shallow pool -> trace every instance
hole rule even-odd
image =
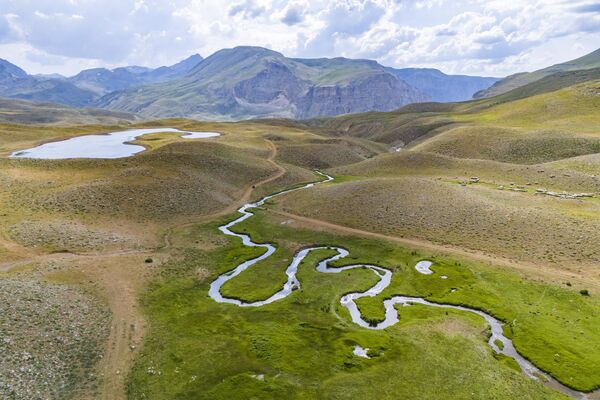
[[[130,144],[126,143],[147,134],[163,132],[172,132],[185,134],[181,138],[190,139],[197,139],[215,137],[221,135],[216,132],[195,132],[183,131],[173,128],[149,128],[147,129],[134,129],[104,134],[80,136],[61,141],[47,143],[30,149],[22,150],[12,153],[10,157],[15,158],[56,159],[83,158],[106,158],[110,159],[128,157],[145,150],[143,146]]]

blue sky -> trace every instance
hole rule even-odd
[[[600,1],[588,0],[469,0],[461,1],[439,0],[342,0],[320,1],[296,0],[247,0],[225,1],[189,0],[0,0],[0,58],[5,58],[32,73],[59,73],[70,75],[82,69],[101,66],[112,67],[127,65],[159,66],[173,63],[195,52],[207,56],[217,50],[238,45],[252,45],[268,47],[293,57],[329,57],[338,56],[375,59],[385,65],[397,67],[436,67],[446,72],[498,76],[535,69],[581,56],[600,47]]]

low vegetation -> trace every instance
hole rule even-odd
[[[280,202],[280,210],[392,236],[423,239],[431,242],[479,251],[536,264],[557,263],[578,270],[574,263],[587,264],[590,272],[598,259],[600,238],[597,234],[600,228],[599,203],[595,201],[567,201],[525,192],[502,190],[479,183],[462,186],[458,182],[438,180],[430,177],[399,177],[349,181],[315,188],[309,191],[300,191],[289,195]]]
[[[412,398],[471,398],[473,392],[485,397],[492,393],[497,398],[563,398],[523,375],[508,363],[498,362],[487,345],[485,323],[478,318],[461,312],[433,310],[416,306],[401,309],[401,323],[384,331],[370,331],[354,326],[338,302],[341,294],[354,290],[364,290],[377,280],[368,270],[329,275],[316,272],[314,266],[327,252],[311,255],[300,268],[298,275],[303,287],[284,300],[259,308],[242,308],[216,303],[206,295],[211,279],[251,256],[256,251],[243,248],[237,240],[210,250],[200,250],[193,244],[191,235],[182,235],[178,246],[184,250],[184,260],[171,263],[152,285],[144,304],[152,322],[150,337],[132,373],[128,394],[133,398],[277,398],[283,395],[295,398],[346,398],[374,396],[396,399],[399,393]],[[440,255],[418,253],[380,241],[345,237],[303,229],[294,221],[261,213],[239,226],[239,231],[250,233],[257,242],[275,242],[279,249],[272,261],[253,266],[223,288],[226,294],[249,300],[263,298],[277,290],[285,279],[284,271],[294,248],[317,243],[333,243],[349,248],[352,256],[343,263],[366,262],[381,264],[395,271],[394,283],[386,295],[360,304],[366,317],[375,320],[381,317],[381,300],[393,293],[425,296],[432,300],[452,302],[485,309],[508,323],[518,349],[568,384],[583,389],[593,388],[598,382],[593,366],[600,355],[587,351],[597,333],[597,304],[593,297],[585,300],[574,290],[527,280],[513,273],[476,264],[468,264]],[[435,259],[435,276],[425,277],[414,270],[414,262],[425,258]],[[373,360],[365,360],[351,355],[354,344],[369,348]],[[218,221],[197,232],[205,236],[218,236]],[[572,359],[567,363],[558,362],[554,355],[558,347],[562,358],[577,354],[590,360]],[[448,275],[450,279],[438,279],[441,273]],[[389,370],[394,370],[394,379],[389,379]],[[205,271],[199,279],[198,269]],[[203,355],[189,358],[190,353]]]
[[[104,345],[108,335],[108,322],[110,315],[105,305],[99,303],[97,298],[77,289],[63,285],[13,275],[9,277],[0,277],[0,302],[2,309],[0,316],[0,351],[2,355],[0,362],[0,397],[7,399],[69,398],[86,390],[92,385],[98,383],[98,377],[95,373],[96,364],[103,353]]]
[[[347,247],[352,253],[343,263],[371,262],[394,270],[393,282],[383,295],[358,301],[366,320],[382,320],[382,299],[400,293],[481,309],[505,322],[506,332],[523,355],[569,387],[588,392],[600,385],[599,320],[600,201],[599,81],[591,70],[584,74],[547,78],[500,97],[456,104],[417,104],[389,113],[371,113],[305,121],[266,120],[235,123],[205,123],[181,119],[68,127],[0,124],[0,155],[80,134],[111,132],[133,127],[175,127],[183,130],[218,131],[224,135],[203,141],[186,140],[173,133],[150,134],[135,141],[148,149],[134,157],[115,160],[54,160],[0,159],[0,271],[11,271],[0,275],[1,328],[0,396],[10,398],[67,398],[92,393],[106,399],[123,398],[126,390],[131,399],[308,398],[514,399],[563,399],[562,395],[525,376],[511,359],[494,355],[487,343],[489,331],[481,317],[461,312],[416,306],[399,307],[400,323],[381,332],[356,327],[338,301],[342,294],[371,287],[376,278],[368,269],[321,275],[313,268],[329,251],[313,252],[299,269],[301,288],[285,299],[261,308],[242,308],[214,302],[206,295],[212,279],[259,252],[220,234],[217,229],[241,203],[315,179],[314,169],[324,169],[337,177],[334,182],[279,197],[235,229],[250,233],[257,242],[275,242],[278,253],[222,286],[225,295],[246,300],[263,299],[278,290],[286,279],[284,271],[293,254],[304,245],[329,244]],[[50,277],[30,267],[59,260],[63,269]],[[433,276],[416,273],[415,262],[432,259]],[[370,360],[352,355],[355,344],[368,349]],[[111,324],[107,307],[120,320]],[[135,357],[132,372],[125,371]]]

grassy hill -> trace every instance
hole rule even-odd
[[[497,82],[492,86],[477,93],[475,93],[474,98],[484,98],[496,96],[536,81],[556,73],[590,69],[596,68],[600,68],[600,49],[577,59],[551,66],[537,71],[514,74]]]
[[[427,103],[411,105],[390,113],[371,113],[305,121],[303,126],[329,135],[358,137],[384,143],[394,147],[407,147],[460,158],[479,158],[520,163],[537,163],[598,152],[598,139],[595,134],[600,123],[597,110],[600,103],[600,98],[597,93],[600,82],[600,68],[580,71],[557,73],[494,98],[454,104]]]
[[[54,103],[48,103],[32,102],[23,100],[4,98],[0,98],[0,123],[31,124],[54,124],[67,125],[90,124],[121,124],[137,120],[134,115],[129,113],[90,108],[78,109]]]
[[[0,315],[0,329],[20,340],[0,343],[4,356],[0,369],[16,371],[23,364],[23,339],[32,356],[26,360],[35,370],[51,374],[11,374],[8,379],[22,394],[32,387],[61,387],[60,397],[84,394],[89,398],[291,398],[532,399],[566,399],[563,395],[524,375],[512,360],[494,354],[487,344],[489,330],[480,316],[420,306],[399,307],[400,323],[381,332],[356,327],[339,303],[340,295],[369,288],[377,277],[363,269],[333,274],[316,273],[315,266],[329,251],[312,254],[299,268],[301,287],[285,299],[264,307],[238,307],[214,302],[206,295],[212,279],[261,252],[222,235],[217,226],[236,218],[239,204],[315,179],[314,168],[321,168],[335,176],[334,182],[287,194],[269,201],[235,229],[251,234],[257,242],[274,242],[278,251],[222,288],[229,295],[245,299],[262,298],[276,292],[285,281],[287,264],[297,250],[317,244],[343,246],[352,254],[345,262],[378,264],[394,272],[391,284],[382,295],[357,302],[367,320],[381,320],[383,299],[400,293],[483,310],[501,320],[519,352],[567,386],[589,392],[600,385],[599,317],[600,201],[600,78],[594,68],[554,74],[497,97],[456,104],[422,103],[385,113],[367,113],[299,121],[277,119],[230,123],[174,119],[110,125],[59,126],[12,124],[0,125],[0,155],[52,140],[135,127],[174,127],[186,130],[222,132],[222,137],[190,141],[171,133],[157,133],[135,140],[148,150],[132,157],[112,160],[90,159],[54,160],[0,159],[0,285],[10,299],[10,312]],[[291,61],[270,71],[294,71],[304,78],[334,83],[356,78],[341,60]],[[195,71],[211,88],[242,87],[261,73],[247,53],[235,61],[248,74],[236,81],[225,63],[207,64]],[[420,275],[413,266],[420,260],[433,260],[432,275]],[[370,360],[353,355],[355,344],[369,349]],[[268,98],[271,88],[262,86],[255,99]],[[62,327],[86,340],[72,342]],[[367,62],[357,66],[364,73],[373,67]],[[59,308],[71,298],[78,307]],[[266,66],[278,55],[266,53]],[[99,372],[103,379],[98,381],[86,378]],[[209,80],[216,73],[225,83]]]

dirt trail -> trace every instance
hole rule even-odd
[[[563,283],[569,281],[579,281],[600,291],[600,283],[596,277],[588,276],[584,271],[565,269],[556,266],[545,264],[536,264],[487,254],[480,251],[467,249],[459,247],[443,245],[420,239],[395,237],[383,234],[349,227],[282,211],[270,209],[272,213],[294,220],[307,227],[320,230],[331,231],[354,236],[368,237],[387,240],[404,246],[408,246],[434,252],[439,252],[482,262],[492,265],[507,267],[530,275],[546,279],[558,283]]]
[[[112,314],[111,328],[105,353],[97,368],[97,372],[101,378],[100,385],[96,392],[85,398],[94,399],[109,400],[126,398],[125,387],[127,375],[136,352],[143,340],[146,329],[146,323],[138,303],[138,296],[145,286],[154,266],[150,266],[144,262],[145,256],[141,254],[133,255],[118,255],[105,257],[97,263],[90,259],[80,268],[87,278],[99,284],[102,288]]]
[[[94,393],[88,393],[81,398],[92,399],[113,400],[126,399],[125,382],[136,351],[142,344],[146,328],[146,324],[138,304],[138,297],[157,263],[156,254],[152,255],[155,262],[149,265],[143,261],[153,252],[149,249],[132,249],[84,253],[54,253],[31,256],[32,250],[19,245],[13,241],[0,236],[0,244],[20,258],[0,264],[0,273],[31,264],[54,262],[71,266],[77,264],[77,271],[82,272],[88,280],[97,283],[100,287],[100,292],[106,299],[112,314],[111,329],[104,356],[98,366],[98,372],[102,377],[100,385]],[[230,205],[215,213],[195,218],[191,221],[169,228],[164,237],[164,248],[171,247],[171,236],[174,229],[183,227],[210,220],[232,213],[242,205],[250,201],[254,188],[272,182],[285,174],[286,170],[274,161],[277,155],[277,149],[273,142],[266,140],[270,151],[266,160],[278,170],[267,178],[245,187],[237,200]]]
[[[145,321],[138,305],[138,295],[145,285],[146,279],[140,279],[144,264],[142,258],[131,263],[122,257],[107,263],[103,266],[88,269],[93,281],[101,282],[105,288],[106,294],[113,316],[110,335],[105,355],[99,366],[99,371],[103,376],[102,383],[95,398],[106,400],[126,399],[125,381],[137,348],[141,345],[145,332]],[[164,237],[164,249],[172,246],[171,236],[174,230],[220,217],[231,213],[241,206],[249,201],[255,188],[275,180],[282,176],[287,171],[273,160],[277,155],[277,148],[272,142],[267,140],[270,152],[266,160],[276,167],[277,171],[269,177],[246,187],[238,200],[218,212],[196,218],[191,221],[169,228]],[[117,254],[105,254],[109,257]],[[127,264],[127,268],[121,267]]]
[[[164,236],[164,247],[167,248],[172,246],[172,239],[171,239],[174,229],[179,229],[225,216],[234,212],[242,206],[250,201],[254,189],[258,187],[274,181],[284,175],[287,171],[281,166],[274,161],[278,153],[277,147],[275,145],[272,141],[265,139],[269,147],[270,152],[266,160],[278,170],[274,174],[269,177],[248,186],[244,188],[240,197],[230,205],[223,209],[214,213],[193,218],[189,221],[182,224],[178,224],[174,227],[168,229]]]
[[[125,380],[134,357],[135,351],[142,343],[145,332],[145,321],[138,305],[138,297],[146,283],[147,279],[141,279],[144,269],[143,257],[129,262],[120,257],[100,268],[91,268],[90,272],[95,281],[102,282],[105,288],[108,301],[113,314],[113,319],[106,353],[99,367],[104,378],[96,398],[104,400],[126,399],[125,386]],[[287,171],[273,160],[277,155],[277,148],[272,142],[267,140],[270,152],[266,160],[277,168],[277,172],[267,178],[246,187],[239,199],[229,206],[215,213],[196,218],[192,221],[169,228],[164,237],[164,249],[172,246],[171,236],[174,230],[201,222],[211,220],[231,213],[250,200],[254,188],[276,180]]]
[[[14,261],[0,263],[0,272],[4,272],[16,268],[32,264],[36,264],[54,261],[79,260],[82,259],[100,259],[104,257],[111,257],[132,254],[148,253],[148,250],[139,250],[129,249],[127,250],[117,250],[101,252],[79,253],[64,252],[41,254],[36,256],[24,258]]]

